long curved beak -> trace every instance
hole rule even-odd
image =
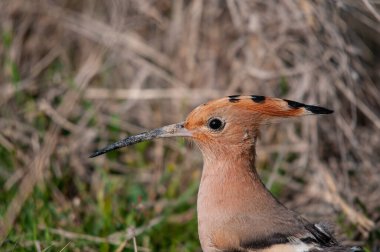
[[[174,124],[152,130],[147,132],[141,133],[137,135],[131,136],[107,146],[106,147],[96,151],[89,156],[91,158],[101,155],[110,151],[135,144],[144,141],[150,140],[156,138],[174,137],[176,136],[187,137],[191,137],[192,135],[184,126],[184,122],[180,123]]]

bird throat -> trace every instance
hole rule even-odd
[[[198,212],[198,229],[201,243],[204,251],[215,251],[210,248],[223,248],[238,247],[241,240],[243,240],[245,235],[255,232],[266,232],[262,228],[268,225],[268,219],[279,211],[283,211],[283,207],[272,195],[266,188],[260,179],[255,168],[255,152],[254,145],[250,151],[242,152],[234,152],[232,149],[230,154],[209,155],[205,159],[198,196],[197,208]]]

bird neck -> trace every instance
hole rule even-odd
[[[278,204],[282,206],[267,189],[260,178],[255,167],[255,146],[248,149],[244,149],[238,146],[235,148],[230,146],[228,150],[212,155],[204,155],[204,164],[199,192],[200,196],[207,195],[213,198],[207,198],[208,203],[203,205],[211,207],[210,202],[218,200],[218,206],[224,208],[234,208],[239,205],[238,209],[245,209],[254,205],[257,210],[264,208],[273,204]],[[237,203],[232,205],[232,202]]]
[[[271,215],[276,214],[284,210],[285,207],[278,202],[266,188],[260,179],[255,168],[255,151],[254,146],[248,151],[240,151],[230,148],[228,152],[211,155],[204,156],[204,166],[198,196],[198,226],[200,238],[203,250],[209,246],[219,243],[220,247],[233,245],[233,243],[238,242],[247,231],[246,229],[258,226],[255,230],[259,231],[267,226],[267,222]],[[244,225],[237,218],[242,218],[246,219]]]

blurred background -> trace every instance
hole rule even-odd
[[[312,104],[317,104],[336,110],[333,115],[284,121],[263,127],[257,148],[258,153],[257,168],[267,187],[288,207],[301,213],[311,221],[325,220],[336,226],[337,237],[345,244],[362,245],[369,251],[379,251],[380,247],[380,34],[380,2],[376,0],[321,1],[297,0],[276,1],[272,0],[115,0],[111,1],[91,0],[41,0],[37,1],[1,0],[0,6],[0,251],[201,251],[198,239],[196,215],[196,196],[201,173],[202,161],[201,155],[194,145],[182,139],[166,139],[143,143],[93,159],[87,157],[92,151],[129,135],[183,120],[194,107],[211,99],[237,94],[274,96]]]

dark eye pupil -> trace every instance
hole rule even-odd
[[[209,123],[209,127],[214,130],[220,129],[221,128],[223,124],[221,120],[219,119],[212,119]]]

